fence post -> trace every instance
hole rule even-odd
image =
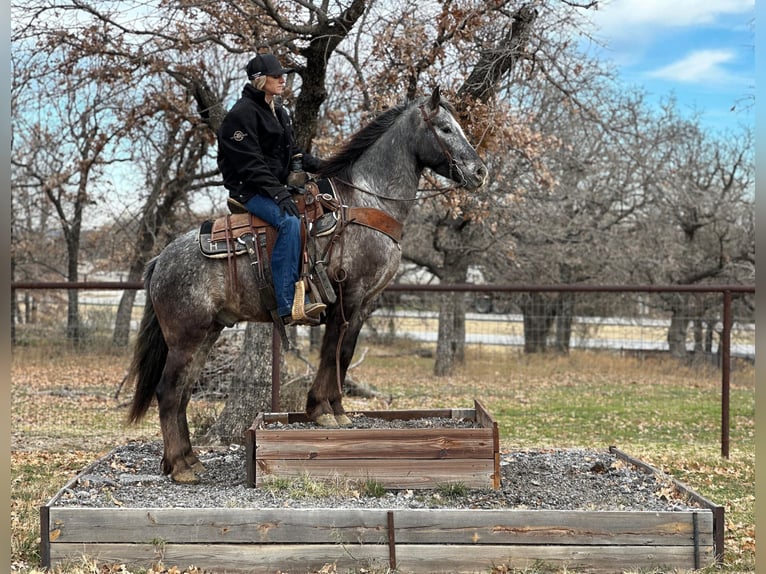
[[[721,456],[729,459],[729,438],[730,406],[730,375],[731,359],[732,295],[731,291],[725,290],[723,293],[723,310],[721,342],[722,347],[721,351],[722,369],[721,432]]]
[[[279,412],[280,396],[281,361],[281,339],[277,328],[274,324],[272,327],[272,366],[271,389],[271,412]]]

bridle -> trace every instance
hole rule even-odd
[[[418,105],[423,119],[438,143],[444,153],[448,159],[450,168],[450,175],[455,172],[459,175],[461,180],[457,187],[465,185],[466,181],[464,174],[455,161],[443,140],[437,133],[432,121],[438,114],[441,106],[437,105],[436,109],[430,114],[425,110],[425,103]]]
[[[399,202],[416,201],[428,199],[448,194],[448,193],[465,185],[466,180],[462,170],[458,166],[449,150],[444,142],[443,138],[439,136],[433,124],[433,120],[439,112],[441,106],[437,106],[436,110],[430,113],[426,110],[426,104],[424,103],[418,106],[424,122],[427,126],[439,145],[442,151],[448,160],[450,168],[450,174],[457,173],[460,177],[461,182],[447,187],[439,188],[432,190],[419,189],[416,191],[433,191],[429,194],[424,196],[417,196],[413,198],[398,198],[388,196],[362,188],[348,181],[339,178],[335,178],[339,183],[371,196],[385,200]]]

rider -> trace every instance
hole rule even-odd
[[[286,325],[301,318],[292,315],[295,284],[298,279],[301,251],[301,234],[298,208],[292,197],[293,193],[300,190],[287,184],[291,160],[297,154],[302,154],[303,168],[309,172],[317,172],[321,164],[320,159],[301,150],[295,143],[290,115],[277,99],[285,88],[285,74],[296,71],[291,68],[283,68],[275,55],[263,53],[251,58],[246,67],[249,83],[245,85],[240,98],[226,115],[218,132],[218,165],[230,197],[242,204],[249,212],[264,220],[277,229],[278,235],[272,254],[271,267],[279,314]],[[305,303],[304,313],[314,320],[319,316],[327,306],[321,303]]]

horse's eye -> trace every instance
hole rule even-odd
[[[448,134],[452,133],[452,130],[450,126],[445,126],[441,128],[441,131],[446,134]]]

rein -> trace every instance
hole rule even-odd
[[[400,198],[388,196],[380,193],[371,191],[360,187],[346,180],[337,177],[333,177],[339,182],[350,188],[354,189],[368,195],[381,199],[396,202],[405,202],[425,200],[444,195],[454,190],[459,189],[460,185],[455,185],[447,187],[437,188],[433,190],[420,188],[416,191],[433,191],[427,195],[417,196],[410,198]]]

